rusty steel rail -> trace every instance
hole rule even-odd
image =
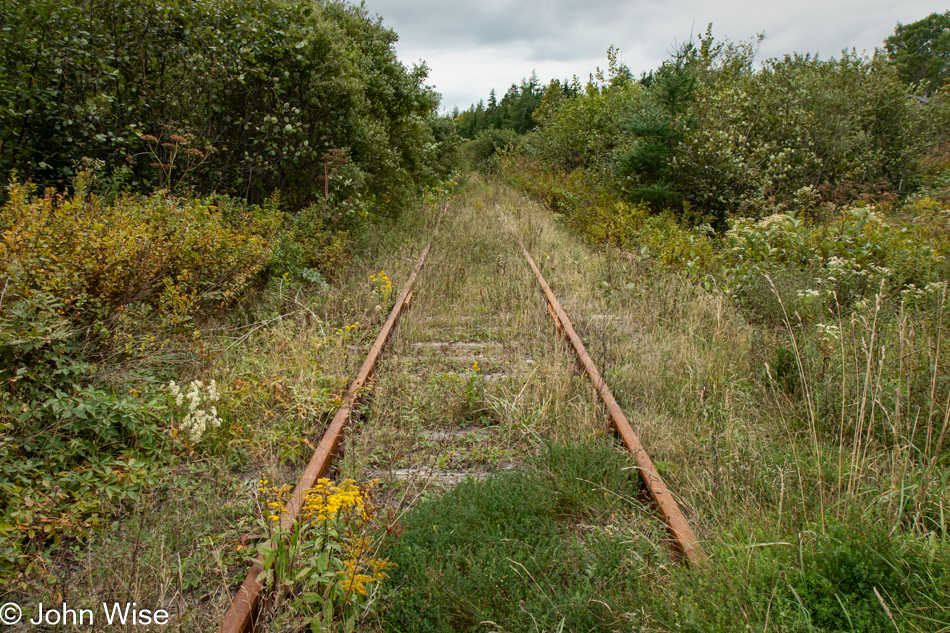
[[[558,331],[570,341],[577,356],[607,409],[613,423],[626,447],[633,455],[646,490],[659,511],[671,535],[676,550],[685,557],[691,566],[699,567],[706,559],[698,541],[673,496],[654,466],[650,457],[590,356],[567,315],[524,245],[519,241],[525,256],[547,298],[549,311],[554,318]]]
[[[425,261],[432,243],[426,246],[401,292],[392,311],[382,327],[355,379],[351,384],[343,399],[343,403],[336,413],[298,482],[280,517],[279,523],[282,533],[292,530],[306,493],[320,477],[325,476],[329,469],[332,455],[340,443],[353,406],[359,394],[373,370],[394,328],[402,310],[411,300],[411,288]],[[252,629],[254,619],[262,597],[262,586],[258,579],[264,569],[259,558],[253,564],[241,586],[231,600],[231,604],[219,628],[217,633],[244,633]]]

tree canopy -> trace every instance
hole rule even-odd
[[[887,38],[885,45],[889,58],[896,66],[902,80],[917,85],[926,82],[931,92],[941,86],[950,75],[950,10],[942,14],[934,13],[920,20],[906,25],[898,23],[893,35]]]
[[[331,0],[213,0],[174,0],[0,0],[0,170],[46,185],[62,186],[70,177],[79,158],[102,160],[107,172],[122,171],[141,189],[184,182],[201,190],[237,194],[256,201],[281,188],[301,205],[320,193],[327,162],[335,162],[347,197],[368,196],[390,205],[406,197],[406,192],[432,175],[437,154],[431,129],[439,96],[425,86],[426,65],[409,69],[398,61],[393,46],[398,36],[363,8]]]

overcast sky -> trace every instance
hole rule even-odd
[[[509,86],[536,71],[541,81],[578,75],[584,81],[597,66],[606,67],[606,49],[616,45],[635,76],[658,66],[675,46],[694,33],[703,33],[711,21],[714,36],[740,42],[764,31],[766,38],[761,49],[760,59],[792,52],[810,52],[826,59],[852,47],[872,53],[894,29],[897,21],[905,24],[950,8],[944,3],[927,0],[805,0],[778,2],[739,0],[704,2],[697,0],[469,0],[465,2],[446,2],[435,0],[366,0],[366,7],[400,35],[396,48],[401,60],[408,65],[424,60],[430,68],[429,84],[443,95],[442,109],[464,108],[486,97],[493,87],[502,96]]]

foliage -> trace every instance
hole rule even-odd
[[[544,201],[572,229],[595,243],[609,244],[636,253],[637,260],[646,262],[653,260],[662,265],[684,270],[689,275],[698,275],[715,267],[719,260],[714,241],[710,240],[711,228],[707,225],[686,229],[669,213],[654,215],[645,202],[633,204],[602,188],[600,174],[586,169],[567,170],[542,167],[539,163],[528,162],[519,157],[512,156],[502,159],[500,170],[504,177],[524,188],[527,193]]]
[[[597,171],[597,188],[626,196],[630,202],[648,202],[655,211],[669,210],[689,224],[708,223],[723,232],[729,218],[741,215],[760,217],[790,209],[802,187],[814,187],[822,201],[842,205],[857,201],[882,201],[895,191],[903,195],[920,187],[926,174],[921,160],[942,142],[947,101],[940,95],[927,104],[910,98],[894,67],[882,54],[871,58],[847,52],[826,61],[796,54],[766,60],[757,68],[754,63],[761,37],[745,42],[716,41],[710,31],[679,47],[671,58],[635,84],[610,57],[609,78],[589,83],[586,90],[569,98],[559,97],[557,81],[551,83],[538,116],[539,126],[519,144],[521,153],[548,169]]]
[[[932,92],[941,86],[950,75],[950,11],[941,14],[933,13],[925,18],[905,25],[898,23],[893,34],[884,41],[888,56],[897,68],[902,81],[917,85],[926,84],[927,92]]]
[[[0,315],[0,445],[0,573],[6,575],[21,569],[30,574],[30,561],[37,550],[59,544],[61,536],[78,536],[108,520],[107,508],[114,503],[135,499],[145,484],[153,482],[161,465],[169,460],[167,436],[162,422],[163,398],[153,392],[121,394],[87,384],[92,365],[82,360],[84,341],[63,314],[65,303],[43,291],[7,305]]]
[[[132,184],[138,187],[192,185],[205,192],[216,190],[260,201],[277,189],[284,190],[289,206],[298,208],[320,197],[321,158],[332,148],[346,148],[351,159],[340,198],[373,198],[384,208],[395,209],[406,203],[410,193],[440,173],[432,131],[437,96],[423,85],[427,70],[423,64],[408,70],[397,60],[393,47],[397,35],[361,7],[330,1],[203,2],[186,0],[177,3],[30,0],[3,3],[0,25],[0,172],[14,170],[42,185],[64,185],[80,157],[101,159],[108,174],[129,163],[133,167]]]
[[[177,199],[158,193],[147,197],[123,196],[110,205],[99,195],[88,194],[79,178],[74,196],[64,197],[49,190],[41,197],[35,196],[33,187],[15,183],[8,188],[9,199],[0,210],[0,229],[3,239],[0,257],[8,304],[45,292],[63,302],[59,312],[84,325],[108,321],[116,325],[137,309],[157,309],[169,325],[184,325],[195,310],[221,307],[231,302],[262,269],[268,256],[269,244],[283,220],[280,210],[249,207],[224,197]]]
[[[812,305],[808,311],[799,310],[802,315],[823,313],[837,305],[849,308],[881,291],[895,297],[913,298],[916,292],[947,278],[950,247],[947,236],[933,231],[933,226],[922,213],[915,222],[908,225],[883,218],[871,208],[845,209],[827,222],[817,223],[803,219],[794,214],[778,214],[757,222],[746,219],[737,219],[724,237],[725,257],[729,270],[730,283],[725,292],[735,293],[740,301],[756,301],[762,298],[760,285],[755,280],[778,270],[798,271],[813,284],[810,292],[802,288],[797,289]],[[908,211],[919,207],[908,204]],[[799,305],[793,303],[792,308],[798,311]]]
[[[713,216],[720,224],[732,214],[766,214],[792,202],[797,191],[806,186],[815,187],[826,201],[842,204],[861,197],[876,199],[884,189],[894,191],[914,186],[919,160],[927,149],[929,129],[919,103],[908,98],[892,67],[880,55],[872,60],[845,53],[840,58],[824,62],[796,55],[766,61],[759,72],[721,75],[716,83],[698,90],[694,111],[698,124],[687,134],[674,159],[683,194],[693,207]]]
[[[498,154],[512,147],[517,143],[518,137],[516,133],[510,130],[500,130],[492,128],[480,130],[474,140],[463,145],[463,151],[473,163],[489,168],[496,159]]]
[[[369,490],[359,488],[352,479],[335,483],[328,479],[321,479],[306,493],[300,515],[292,528],[288,530],[278,525],[288,487],[266,487],[268,480],[262,480],[258,492],[277,498],[270,501],[265,511],[269,541],[257,548],[263,562],[264,570],[260,576],[263,585],[282,594],[289,591],[293,594],[287,601],[285,610],[276,617],[283,621],[306,621],[312,631],[353,631],[366,601],[379,582],[388,578],[386,571],[393,566],[388,560],[375,556],[369,533],[375,526],[374,510],[369,503]]]
[[[625,83],[603,89],[590,89],[585,94],[559,100],[540,115],[538,132],[525,141],[530,154],[545,162],[571,169],[580,167],[610,169],[614,159],[614,152],[627,146],[630,141],[623,124],[632,108],[642,99],[642,88],[636,83]]]
[[[462,157],[461,148],[463,140],[459,133],[458,126],[454,118],[450,116],[432,117],[429,122],[435,142],[435,163],[431,168],[436,176],[427,179],[427,190],[442,186],[453,178],[460,170],[462,165]]]
[[[266,264],[266,270],[273,278],[289,274],[296,279],[321,285],[325,284],[327,279],[331,279],[349,259],[349,235],[346,231],[334,230],[322,219],[327,215],[322,208],[316,205],[311,205],[295,214],[286,216],[282,230],[277,238]]]
[[[487,106],[482,101],[462,112],[454,111],[453,117],[457,124],[461,136],[468,139],[474,139],[484,130],[492,129],[499,130],[511,130],[518,134],[523,134],[533,128],[535,123],[533,114],[543,99],[544,90],[539,86],[537,77],[533,72],[530,79],[523,79],[520,85],[512,84],[499,103],[493,89],[490,94]]]
[[[872,528],[860,536],[855,536],[842,526],[834,525],[830,530],[816,538],[809,548],[809,564],[798,570],[797,578],[789,578],[786,600],[800,600],[807,611],[807,621],[819,630],[840,631],[877,631],[882,633],[893,629],[892,616],[880,605],[890,602],[893,607],[904,606],[901,599],[909,593],[926,593],[929,588],[921,582],[926,574],[926,562],[906,551],[880,528]]]
[[[197,443],[204,428],[222,424],[217,410],[202,401],[217,399],[216,388],[193,383],[191,392],[169,402],[158,383],[167,360],[181,361],[202,344],[194,334],[199,319],[232,304],[265,269],[272,243],[285,218],[277,206],[254,207],[227,197],[175,198],[159,192],[150,196],[123,194],[110,201],[88,190],[99,187],[91,172],[82,172],[74,181],[74,195],[35,194],[35,187],[14,183],[7,189],[8,199],[0,209],[0,448],[3,464],[0,468],[0,565],[2,573],[28,569],[32,555],[56,546],[62,537],[78,536],[108,520],[109,507],[135,498],[163,467],[174,461],[177,447],[188,450],[186,442]],[[173,427],[186,432],[175,441]],[[128,372],[116,379],[119,366]]]
[[[943,509],[950,491],[941,473],[947,458],[946,436],[949,411],[945,395],[950,385],[939,366],[942,346],[950,326],[946,308],[949,243],[946,235],[934,234],[927,222],[909,226],[884,221],[870,209],[846,210],[838,222],[813,225],[789,216],[774,216],[755,224],[739,220],[725,238],[730,246],[723,258],[733,266],[717,273],[724,290],[735,298],[753,319],[785,330],[786,346],[777,348],[774,364],[765,367],[770,382],[790,395],[789,413],[809,439],[820,471],[826,469],[838,494],[852,495],[881,486],[880,461],[886,453],[887,480],[902,491],[894,498],[883,492],[875,507],[894,528],[929,534],[944,532]]]
[[[682,193],[676,190],[677,184],[673,166],[674,152],[685,137],[687,129],[695,124],[689,107],[697,82],[696,72],[690,67],[694,64],[694,50],[690,43],[679,48],[673,59],[664,63],[651,78],[647,92],[647,98],[624,124],[635,140],[630,149],[619,157],[618,168],[620,174],[633,182],[629,194],[633,200],[650,202],[661,208],[674,205],[682,199]]]

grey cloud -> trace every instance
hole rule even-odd
[[[653,68],[669,55],[675,43],[687,40],[690,34],[704,32],[707,24],[712,21],[714,37],[741,41],[764,31],[768,37],[762,45],[760,59],[796,51],[818,53],[823,58],[839,55],[844,47],[872,52],[894,28],[897,22],[912,22],[934,11],[944,12],[947,6],[934,0],[906,0],[899,5],[890,0],[802,0],[798,2],[764,3],[754,0],[703,1],[699,0],[602,0],[581,3],[574,0],[541,1],[485,0],[480,2],[446,3],[433,0],[367,0],[366,7],[400,35],[396,50],[407,64],[424,58],[431,69],[431,80],[443,94],[445,107],[465,107],[488,94],[485,85],[494,87],[501,92],[536,68],[543,83],[552,77],[546,71],[559,78],[576,74],[585,79],[596,65],[606,65],[605,51],[609,45],[619,46],[624,60],[636,74]]]

